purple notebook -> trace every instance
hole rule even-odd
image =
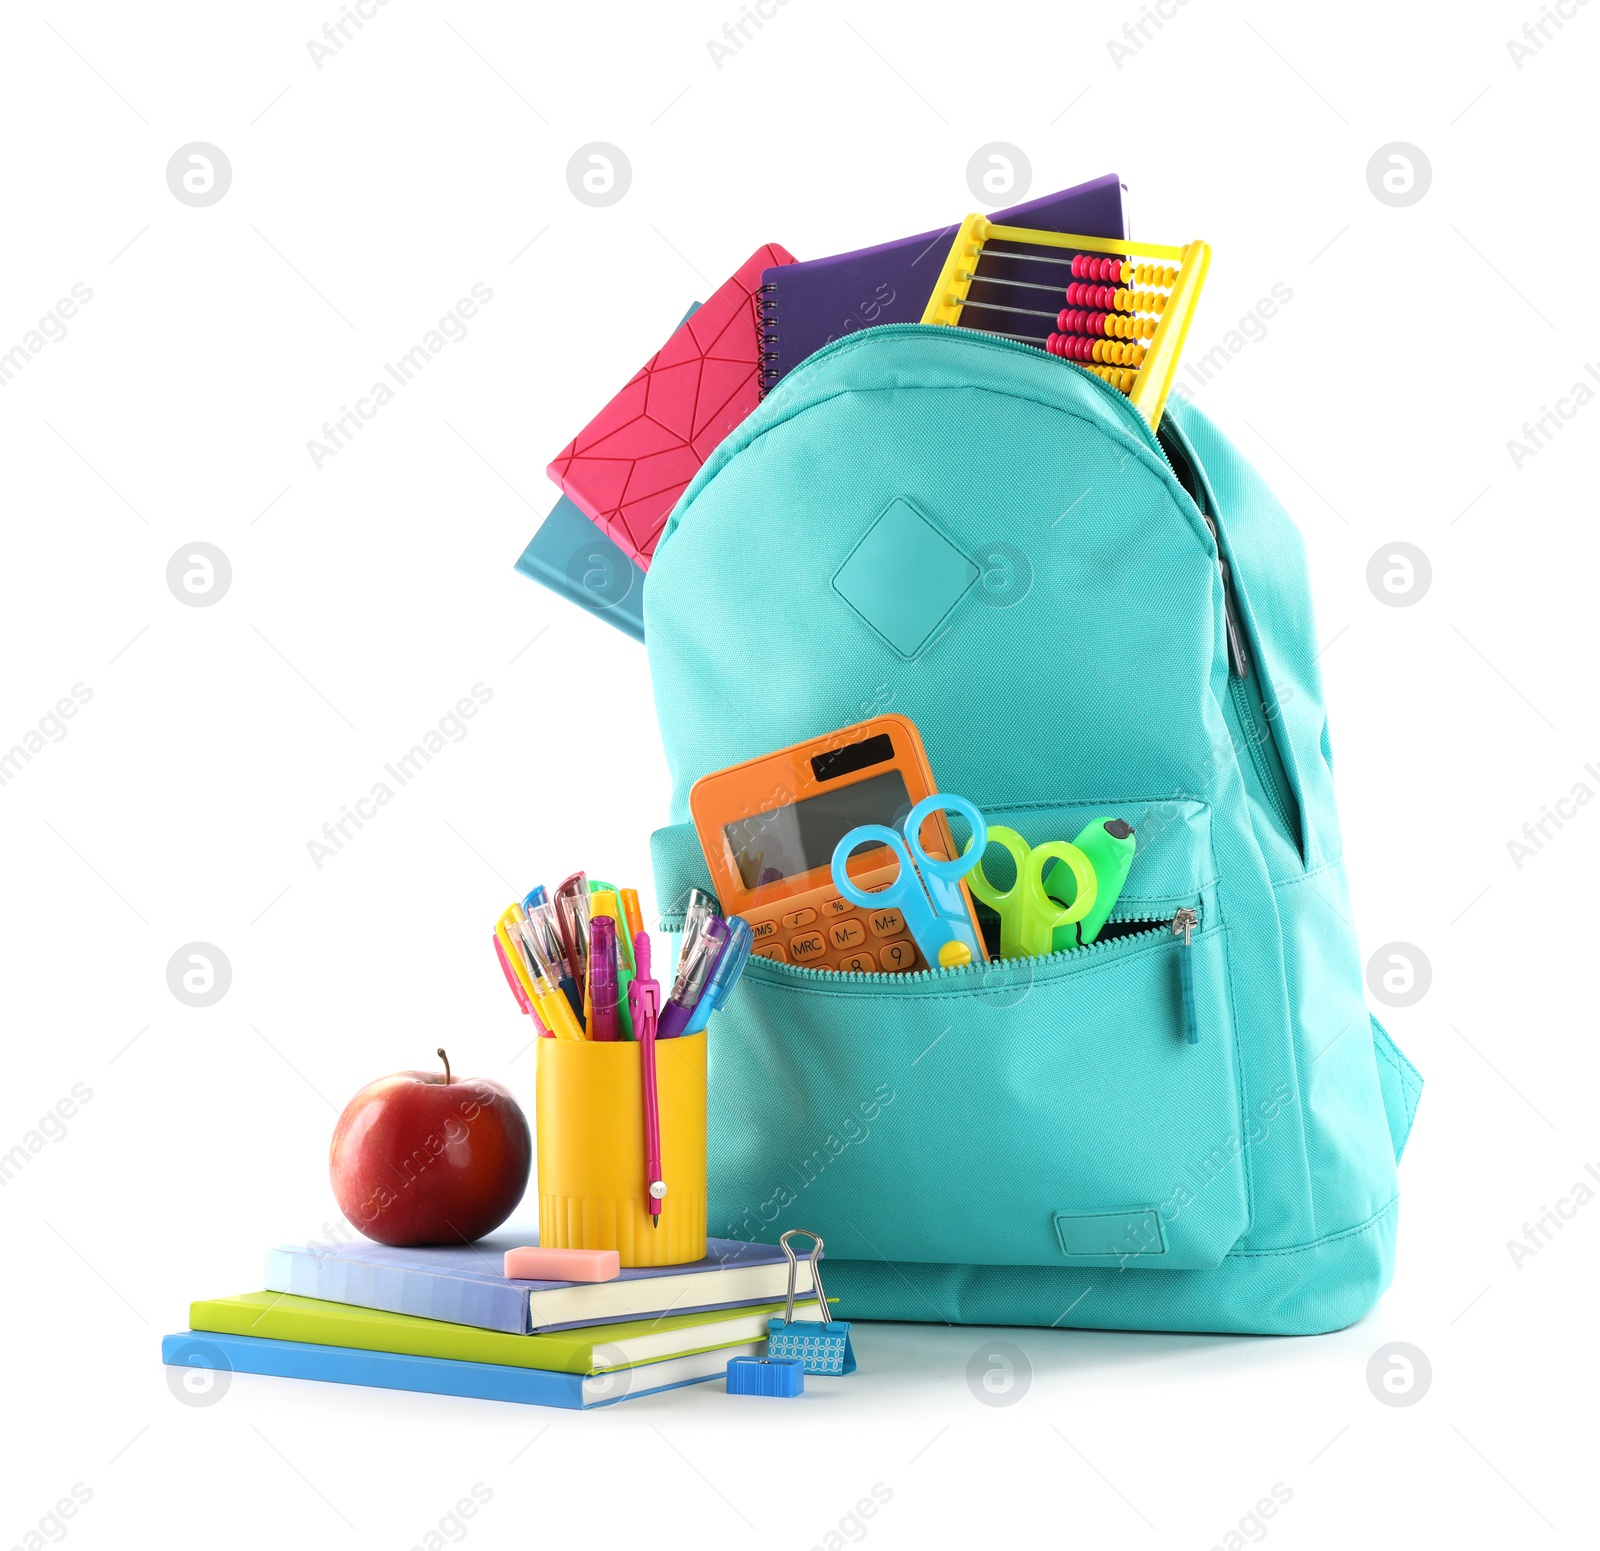
[[[763,390],[769,389],[790,370],[831,341],[865,327],[919,321],[958,227],[951,226],[857,251],[763,270],[759,302],[762,322]],[[992,220],[1039,229],[1119,239],[1125,237],[1121,182],[1114,173],[1084,184],[993,213]],[[1021,261],[1005,272],[1012,278],[1050,283],[1060,279],[1055,267]],[[1047,319],[1017,319],[1019,332],[1048,333]],[[979,281],[971,295],[978,300],[1015,300],[985,293]]]
[[[508,1279],[502,1275],[505,1250],[538,1242],[537,1232],[505,1227],[471,1245],[395,1248],[364,1239],[346,1243],[283,1246],[268,1253],[265,1289],[518,1334],[615,1323],[665,1313],[682,1314],[780,1300],[788,1290],[788,1261],[778,1246],[708,1238],[706,1259],[682,1265],[626,1269],[612,1282],[585,1284]],[[811,1291],[810,1262],[801,1262],[796,1282],[799,1293]]]

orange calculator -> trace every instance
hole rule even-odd
[[[914,805],[937,791],[919,734],[910,719],[890,713],[705,776],[690,789],[690,809],[723,911],[746,918],[752,927],[756,954],[813,968],[843,972],[901,972],[928,968],[898,909],[861,909],[840,896],[830,868],[836,846],[853,828],[874,823],[900,830]],[[899,865],[886,845],[859,846],[849,858],[849,878],[867,892],[893,883]],[[934,812],[922,826],[921,843],[931,858],[952,859],[960,855],[943,812]]]

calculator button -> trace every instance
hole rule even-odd
[[[848,919],[835,922],[829,928],[829,938],[833,946],[838,949],[851,948],[864,941],[867,932],[859,920]]]
[[[915,966],[917,956],[914,944],[909,939],[884,945],[880,951],[879,956],[882,969],[886,972],[893,972],[909,970]]]
[[[849,973],[876,973],[878,965],[872,954],[868,952],[848,955],[842,958],[837,967],[840,972]]]
[[[854,905],[841,897],[835,897],[824,903],[822,909],[823,915],[829,917],[843,915],[855,909]]]
[[[905,924],[901,912],[895,909],[872,910],[869,915],[869,923],[872,934],[877,937],[890,937],[905,930]]]
[[[777,924],[776,920],[770,919],[756,922],[752,926],[752,938],[754,943],[759,944],[767,941],[775,937],[777,930]]]
[[[789,962],[789,954],[782,943],[774,939],[751,949],[753,955],[766,957],[778,962]]]
[[[814,924],[817,918],[815,910],[808,908],[802,908],[782,917],[782,924],[785,928],[792,929],[805,927]]]
[[[826,951],[826,944],[820,932],[811,931],[801,933],[790,939],[789,946],[790,953],[796,962],[803,962],[822,956]]]

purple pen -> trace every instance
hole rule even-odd
[[[591,1040],[604,1042],[617,1041],[619,1028],[617,1007],[619,987],[616,923],[611,917],[594,916],[589,931],[589,991],[591,1002],[591,1013],[588,1032]]]
[[[729,938],[729,930],[723,918],[712,916],[702,927],[698,938],[683,959],[670,997],[661,1010],[657,1032],[657,1039],[674,1038],[684,1033],[707,986]]]

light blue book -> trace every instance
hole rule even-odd
[[[673,1266],[624,1268],[616,1279],[599,1284],[509,1279],[503,1275],[505,1250],[539,1242],[526,1228],[504,1227],[469,1245],[394,1247],[363,1239],[337,1245],[322,1243],[282,1246],[268,1253],[264,1286],[271,1291],[520,1334],[630,1321],[665,1313],[688,1314],[784,1299],[788,1287],[787,1261],[778,1246],[709,1238],[705,1259]],[[812,1291],[810,1263],[800,1263],[796,1288],[801,1295]]]
[[[183,1331],[162,1338],[162,1361],[169,1366],[251,1373],[573,1409],[590,1409],[724,1376],[731,1357],[760,1355],[764,1342],[754,1342],[588,1376],[542,1370],[225,1334]]]
[[[639,641],[644,641],[642,606],[644,572],[566,496],[562,495],[515,563],[518,570]]]

